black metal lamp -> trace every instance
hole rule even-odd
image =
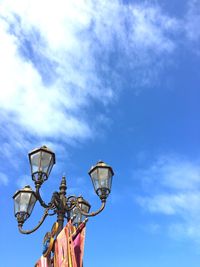
[[[76,205],[70,212],[70,218],[71,218],[74,225],[77,226],[81,223],[83,222],[86,217],[86,216],[81,213],[82,212],[88,214],[90,210],[91,206],[82,196],[81,196],[77,198],[77,202],[78,208]]]
[[[17,218],[18,222],[19,223],[23,224],[25,221],[31,214],[37,199],[35,192],[32,190],[30,186],[25,186],[24,188],[16,192],[13,197],[14,201],[14,209],[15,217]]]
[[[34,181],[41,184],[48,179],[48,177],[50,174],[52,168],[55,163],[55,153],[45,146],[40,147],[42,148],[36,149],[35,149],[29,153],[29,159],[31,167],[31,172],[33,181]]]
[[[89,211],[91,207],[92,206],[88,203],[90,202],[88,202],[81,196],[80,195],[77,199],[77,202],[81,210],[82,211],[86,213],[89,213]]]
[[[114,174],[112,168],[102,161],[99,161],[97,164],[90,169],[89,174],[92,180],[94,188],[95,191],[102,201],[105,201],[109,194],[111,190],[112,182],[112,178]]]
[[[101,200],[101,207],[97,210],[90,213],[90,204],[81,196],[67,195],[67,187],[66,178],[62,177],[59,189],[52,194],[50,202],[46,203],[42,198],[40,191],[43,182],[47,180],[54,164],[55,164],[55,153],[45,146],[41,146],[43,147],[35,149],[29,153],[29,159],[31,167],[32,180],[35,182],[35,191],[32,190],[30,186],[26,186],[22,189],[16,192],[13,197],[15,209],[15,216],[18,222],[18,228],[21,233],[26,234],[30,234],[36,231],[44,222],[47,216],[57,215],[57,222],[58,228],[56,234],[58,234],[63,228],[65,218],[72,220],[74,225],[78,227],[79,225],[89,217],[93,217],[99,214],[105,207],[107,198],[111,190],[112,180],[114,173],[111,167],[107,165],[102,161],[99,161],[95,166],[90,169],[89,174],[91,177],[95,191]],[[37,225],[31,230],[23,230],[23,224],[31,214],[37,200],[44,209],[43,215]]]

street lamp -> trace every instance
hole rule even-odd
[[[55,162],[55,154],[50,149],[43,145],[40,149],[35,149],[29,153],[29,162],[30,160],[32,179],[35,184],[35,191],[32,190],[30,186],[26,186],[22,189],[16,192],[13,197],[14,201],[14,208],[15,216],[18,222],[18,228],[21,233],[25,234],[29,234],[37,230],[43,223],[47,216],[57,215],[58,229],[58,233],[62,230],[65,217],[68,221],[71,219],[74,225],[78,225],[87,217],[95,216],[103,210],[105,206],[107,197],[111,191],[112,179],[114,173],[111,167],[107,165],[102,161],[100,161],[90,169],[89,174],[93,183],[94,189],[102,203],[100,209],[94,212],[89,213],[91,205],[81,196],[67,196],[66,193],[67,188],[66,183],[66,178],[62,177],[61,183],[59,188],[59,192],[53,192],[50,203],[46,204],[43,200],[40,194],[40,189],[42,185],[48,178]],[[23,224],[30,216],[33,210],[36,201],[39,201],[40,205],[45,209],[42,217],[37,226],[31,230],[23,230]]]
[[[107,198],[111,190],[112,182],[112,178],[114,174],[114,173],[111,167],[107,165],[102,161],[99,161],[97,164],[90,169],[89,174],[92,180],[94,188],[95,191],[100,198],[101,200],[106,201]]]
[[[29,153],[29,159],[31,167],[32,179],[36,184],[38,184],[42,185],[43,182],[47,180],[52,168],[55,163],[55,155],[50,149],[45,146],[42,147],[38,149],[35,149]]]
[[[15,215],[17,218],[18,222],[24,222],[31,214],[37,199],[35,192],[32,190],[30,186],[25,186],[24,188],[16,192],[14,196],[13,197],[15,200]]]
[[[91,207],[89,203],[85,200],[84,200],[82,196],[81,196],[77,198],[77,201],[80,209],[79,209],[75,206],[69,213],[69,218],[73,219],[72,220],[73,225],[78,226],[82,221],[83,223],[84,219],[88,216],[82,215],[84,214],[80,212],[80,210],[85,213],[88,214]]]

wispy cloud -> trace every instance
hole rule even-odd
[[[51,136],[67,138],[84,138],[91,135],[91,129],[88,125],[84,110],[92,98],[105,103],[114,97],[115,90],[108,81],[108,74],[112,75],[112,68],[115,73],[115,65],[109,63],[112,59],[112,52],[114,57],[116,50],[123,51],[125,60],[129,55],[130,70],[150,63],[151,57],[148,57],[148,53],[144,56],[144,50],[152,49],[155,53],[166,52],[171,52],[175,46],[170,34],[176,30],[177,21],[163,14],[161,9],[156,6],[146,5],[124,5],[117,1],[110,3],[103,1],[81,1],[73,2],[59,1],[43,2],[28,0],[17,4],[10,1],[2,1],[1,25],[0,29],[1,37],[0,55],[2,60],[0,66],[1,72],[0,87],[4,88],[0,94],[1,111],[9,115],[9,124],[15,121],[28,132],[38,136]],[[100,71],[108,73],[103,79],[100,75]],[[118,66],[123,63],[118,57],[116,62]]]
[[[151,213],[158,213],[167,216],[171,216],[170,224],[168,229],[171,235],[178,236],[186,236],[196,240],[200,241],[199,227],[200,219],[200,169],[199,161],[191,161],[179,156],[166,155],[161,157],[148,168],[145,170],[138,171],[143,180],[143,189],[145,192],[145,196],[139,196],[136,201],[146,210]],[[175,228],[180,230],[172,232]]]
[[[185,24],[186,34],[189,40],[194,41],[199,41],[200,37],[200,31],[199,27],[200,23],[200,2],[197,0],[193,0],[188,2],[188,10],[186,15]]]
[[[1,39],[0,46],[0,69],[1,73],[0,82],[0,109],[1,117],[0,121],[2,145],[8,157],[11,147],[21,147],[29,149],[31,144],[44,141],[54,143],[62,141],[68,143],[94,138],[96,125],[102,122],[95,117],[107,116],[100,111],[92,112],[97,101],[103,106],[116,100],[120,91],[126,86],[138,92],[138,87],[147,85],[155,81],[158,74],[169,54],[173,53],[177,47],[173,35],[179,32],[179,21],[165,13],[158,5],[144,3],[125,5],[120,1],[94,1],[90,0],[68,1],[43,1],[33,0],[23,1],[19,3],[8,0],[1,1],[0,32]],[[127,73],[129,78],[127,83]]]

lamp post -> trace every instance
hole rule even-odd
[[[53,166],[55,163],[55,153],[45,146],[38,149],[35,149],[29,153],[29,158],[31,169],[32,179],[35,184],[35,191],[32,190],[30,186],[26,186],[22,189],[16,192],[13,197],[14,201],[14,210],[16,219],[17,219],[19,231],[23,234],[30,234],[37,230],[43,223],[47,216],[57,215],[58,229],[58,233],[62,230],[65,218],[68,220],[72,219],[74,224],[78,225],[87,217],[95,216],[101,212],[104,208],[106,203],[106,200],[111,190],[112,180],[114,173],[111,167],[107,165],[102,161],[100,161],[90,169],[89,173],[96,193],[99,197],[101,201],[101,207],[97,211],[89,213],[91,205],[81,196],[75,196],[71,195],[67,196],[66,178],[62,177],[58,193],[57,191],[52,194],[51,200],[48,204],[44,202],[40,194],[40,189],[43,183],[47,181]],[[40,205],[44,208],[44,213],[37,226],[30,230],[23,230],[23,224],[31,215],[36,201],[39,201]]]

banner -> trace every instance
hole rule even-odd
[[[72,240],[73,240],[72,245],[72,251],[73,265],[74,263],[73,267],[82,267],[83,265],[83,258],[84,250],[85,232],[85,224],[81,224],[74,234],[73,233]]]
[[[83,267],[83,256],[84,250],[85,230],[85,226],[87,219],[85,221],[80,224],[77,228],[72,225],[71,221],[70,220],[67,224],[58,235],[54,243],[52,250],[54,254],[53,258],[51,260],[51,253],[47,254],[49,256],[45,257],[43,255],[37,263],[36,263],[35,267]],[[48,242],[48,239],[44,239],[47,240]]]
[[[85,241],[85,222],[81,223],[81,225],[77,228],[76,228],[71,224],[70,220],[65,227],[60,233],[57,238],[55,243],[54,262],[54,267],[82,267],[83,265],[84,239]]]
[[[69,267],[69,256],[68,249],[69,251],[68,239],[69,237],[65,228],[69,227],[68,226],[68,224],[59,234],[55,242],[54,253],[54,267]]]
[[[42,255],[40,259],[35,265],[35,267],[53,267],[52,263],[51,265],[51,260],[48,258],[43,256]]]

